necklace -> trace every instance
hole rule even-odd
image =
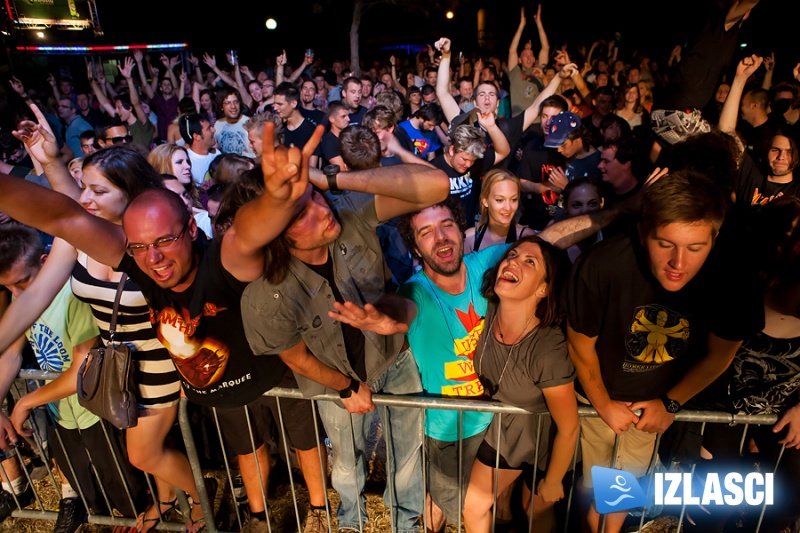
[[[526,333],[527,328],[535,316],[535,312],[528,320],[515,341],[511,346],[497,383],[493,384],[488,378],[482,374],[482,361],[487,340],[483,338],[483,346],[478,363],[478,379],[488,396],[493,397],[498,392],[503,378],[513,354],[514,348],[517,348],[522,341],[533,331]],[[488,332],[484,331],[483,336],[492,335],[495,321],[499,313],[499,307],[492,318]],[[501,341],[505,339],[498,321],[498,331]]]

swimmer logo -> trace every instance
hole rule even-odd
[[[622,470],[593,466],[591,470],[596,510],[601,514],[627,510],[639,507],[644,507],[647,501],[646,497],[633,474]]]

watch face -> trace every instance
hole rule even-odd
[[[681,405],[676,401],[672,400],[668,400],[666,407],[666,410],[671,413],[676,413],[681,409]]]

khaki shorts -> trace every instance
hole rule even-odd
[[[581,446],[583,462],[583,485],[588,488],[592,488],[591,475],[591,466],[612,467],[630,472],[637,478],[644,476],[647,472],[651,461],[657,434],[637,430],[633,425],[620,435],[620,444],[616,457],[616,464],[614,460],[615,433],[600,417],[583,417],[580,422],[581,426]]]

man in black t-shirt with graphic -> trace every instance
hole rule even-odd
[[[260,277],[265,268],[264,247],[279,234],[293,216],[298,202],[308,196],[308,161],[322,134],[321,127],[310,139],[302,156],[298,150],[273,149],[272,143],[265,143],[262,159],[265,191],[239,209],[232,226],[215,242],[204,241],[180,197],[165,189],[148,189],[136,196],[127,207],[122,227],[92,215],[66,196],[46,190],[30,190],[19,180],[0,175],[3,202],[13,203],[13,216],[73,244],[99,262],[127,272],[144,293],[151,311],[151,322],[179,371],[184,392],[190,401],[217,408],[221,428],[231,450],[237,455],[250,507],[250,519],[246,527],[249,532],[268,532],[267,514],[260,488],[268,486],[269,461],[266,445],[270,437],[273,415],[269,399],[261,395],[272,387],[296,384],[280,358],[256,358],[245,339],[239,299],[248,283]],[[298,405],[285,420],[291,446],[296,448],[310,494],[309,519],[315,514],[327,524],[326,502],[320,457],[327,457],[315,434],[311,405]],[[256,449],[250,446],[246,408],[251,411],[252,434]],[[272,139],[275,129],[271,122],[266,125],[263,138]],[[190,519],[196,524],[201,517],[198,507]]]
[[[300,93],[296,86],[289,82],[282,82],[275,88],[273,109],[281,118],[285,124],[283,145],[287,147],[303,148],[314,133],[316,126],[310,119],[305,118],[298,108]],[[311,167],[316,168],[318,164],[319,151],[315,151],[310,160]]]
[[[479,214],[480,180],[485,171],[492,167],[498,158],[494,148],[486,149],[483,130],[464,124],[456,128],[451,137],[452,141],[446,148],[443,154],[433,159],[430,164],[445,172],[450,180],[450,196],[458,201],[465,213],[466,229],[475,225]],[[502,137],[502,134],[497,126],[489,127],[490,133]],[[493,123],[493,116],[488,119]]]
[[[567,336],[569,352],[578,372],[582,401],[591,403],[601,417],[582,419],[583,485],[591,487],[591,466],[617,467],[628,471],[639,477],[645,474],[651,459],[656,433],[663,433],[674,420],[674,414],[726,369],[742,340],[748,313],[720,301],[723,295],[714,293],[713,272],[705,265],[726,212],[726,198],[710,180],[699,173],[680,171],[664,177],[643,191],[641,220],[638,239],[624,234],[604,241],[578,259],[564,294],[568,318]],[[606,514],[605,531],[619,532],[627,513]],[[593,505],[587,512],[592,531],[598,531],[599,516]],[[614,458],[615,435],[621,435],[620,450]]]

